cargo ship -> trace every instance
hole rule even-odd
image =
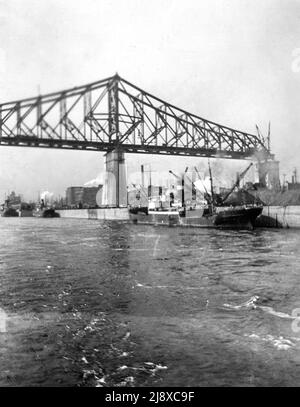
[[[21,197],[17,195],[16,195],[14,191],[12,191],[6,198],[4,202],[0,207],[0,213],[2,217],[18,217],[19,215],[18,208],[20,207],[21,201]]]
[[[259,206],[222,207],[215,207],[212,212],[208,206],[205,206],[186,210],[177,210],[170,209],[150,210],[146,207],[142,208],[130,208],[129,211],[130,218],[134,223],[173,226],[185,226],[196,227],[215,228],[226,229],[224,228],[235,229],[253,229],[254,227],[256,218],[262,213],[263,207]]]
[[[172,226],[182,226],[226,229],[253,229],[254,227],[256,218],[262,213],[263,207],[262,202],[255,201],[251,203],[235,202],[235,204],[227,204],[227,200],[233,192],[238,186],[240,181],[252,165],[251,163],[244,172],[239,175],[238,179],[228,193],[224,197],[214,193],[213,185],[212,172],[209,164],[210,184],[210,193],[205,189],[204,199],[207,201],[205,205],[186,206],[184,200],[184,195],[182,198],[182,206],[177,208],[171,206],[168,208],[160,208],[154,209],[147,207],[135,207],[129,208],[129,212],[130,220],[135,223]],[[182,194],[184,194],[184,188],[182,187]],[[184,185],[182,177],[182,186]]]

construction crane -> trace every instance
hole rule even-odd
[[[256,127],[257,132],[258,136],[262,141],[263,139],[263,143],[267,145],[267,148],[269,152],[270,150],[270,126],[271,124],[269,120],[268,127],[268,133],[266,141],[265,138],[259,128],[257,124],[255,125]]]

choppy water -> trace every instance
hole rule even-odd
[[[284,230],[259,230],[252,232],[222,231],[203,229],[186,229],[119,224],[112,222],[64,219],[0,218],[0,386],[190,386],[283,386],[300,384],[300,328],[295,309],[300,307],[299,287],[300,231]]]

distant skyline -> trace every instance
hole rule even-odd
[[[300,0],[188,0],[184,2],[175,0],[113,0],[86,0],[82,2],[74,0],[0,0],[0,103],[23,98],[85,84],[118,73],[141,88],[179,107],[213,121],[252,133],[256,132],[255,123],[266,136],[269,121],[271,121],[271,149],[280,163],[281,174],[291,177],[293,169],[299,166],[300,138],[298,134],[300,125]],[[69,185],[83,185],[104,171],[103,153],[25,148],[0,147],[0,201],[6,192],[13,190],[24,195],[26,199],[37,196],[38,192],[46,190],[62,196]],[[161,171],[166,168],[184,170],[185,166],[200,163],[199,159],[126,155],[129,170],[138,171],[141,163],[151,161],[153,170]],[[219,167],[233,174],[239,169],[244,169],[247,163],[220,160]],[[207,160],[202,160],[203,167],[207,165]]]

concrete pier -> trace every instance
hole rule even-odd
[[[127,206],[127,195],[126,180],[125,161],[124,152],[118,150],[114,150],[106,154],[105,159],[105,178],[103,192],[102,204],[108,206],[123,207]]]
[[[295,228],[300,228],[300,206],[266,206],[263,210],[261,220],[259,217],[257,220],[257,226],[268,227],[272,227]]]
[[[88,219],[111,220],[115,220],[124,221],[129,219],[128,208],[99,208],[97,209],[76,209],[56,210],[60,215],[61,218],[69,218]]]

